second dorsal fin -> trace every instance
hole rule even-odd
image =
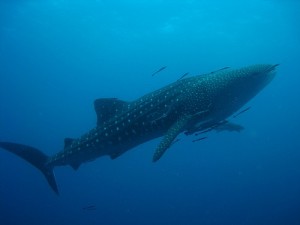
[[[120,100],[116,98],[99,98],[101,99],[97,99],[94,101],[94,105],[97,116],[97,126],[103,126],[103,123],[106,122],[114,116],[124,110],[125,108],[128,104],[127,102]]]

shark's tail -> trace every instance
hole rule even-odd
[[[53,167],[48,166],[47,163],[49,157],[37,149],[32,147],[20,144],[5,142],[0,142],[0,148],[2,148],[10,152],[15,154],[20,157],[24,159],[31,164],[40,170],[46,178],[49,184],[56,194],[59,194],[58,188],[56,182],[53,170]]]

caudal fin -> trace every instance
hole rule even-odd
[[[46,165],[47,159],[48,161],[48,156],[43,153],[39,150],[35,148],[28,146],[20,144],[5,142],[0,142],[0,148],[2,148],[12,153],[13,153],[22,158],[40,170],[46,178],[49,184],[56,194],[59,194],[58,188],[56,182],[53,170],[53,167],[50,167]]]

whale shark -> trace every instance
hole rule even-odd
[[[227,120],[265,87],[275,76],[278,64],[256,64],[236,69],[228,68],[209,73],[181,79],[130,102],[115,98],[101,98],[94,101],[94,105],[97,116],[97,123],[95,127],[77,139],[69,138],[64,139],[64,148],[52,156],[48,156],[38,149],[26,145],[9,142],[0,142],[0,147],[22,158],[41,171],[55,193],[59,193],[53,170],[55,167],[68,165],[77,170],[82,163],[88,162],[102,156],[108,156],[112,159],[115,159],[134,147],[156,138],[162,138],[153,155],[153,162],[158,161],[176,140],[177,136],[181,133],[188,135],[196,134],[198,132],[216,129],[224,123],[229,127]]]

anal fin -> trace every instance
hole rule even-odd
[[[153,156],[153,162],[155,162],[159,160],[165,152],[172,144],[175,139],[178,135],[180,133],[181,133],[184,127],[187,123],[189,119],[189,117],[185,116],[187,117],[184,117],[175,122],[169,129],[158,146]]]

